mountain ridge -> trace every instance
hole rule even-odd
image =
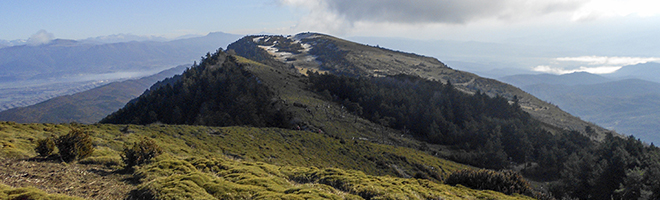
[[[658,78],[657,74],[660,74],[660,63],[654,62],[649,62],[633,65],[629,65],[621,67],[621,68],[613,73],[605,75],[609,77],[620,79],[633,79],[635,78],[655,82],[660,82],[660,78]]]
[[[295,36],[271,36],[269,40],[267,36],[247,36],[228,46],[228,51],[234,51],[240,55],[257,61],[269,63],[279,62],[271,58],[277,58],[276,53],[282,55],[299,56],[299,54],[308,54],[314,59],[301,65],[297,65],[298,59],[279,58],[286,64],[300,72],[302,67],[314,71],[331,71],[336,74],[340,74],[356,76],[375,76],[392,75],[400,73],[417,75],[423,78],[445,82],[449,81],[460,90],[473,94],[480,91],[492,96],[499,95],[511,100],[516,96],[522,108],[536,118],[546,123],[566,129],[579,131],[584,133],[586,127],[595,128],[598,134],[594,139],[601,140],[609,131],[591,123],[586,122],[563,111],[555,106],[541,100],[517,88],[493,79],[483,78],[471,73],[458,71],[450,68],[435,58],[397,51],[355,43],[328,35],[313,33],[302,33]],[[277,49],[278,45],[285,48]]]

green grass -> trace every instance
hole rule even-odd
[[[358,199],[372,195],[384,199],[426,198],[436,195],[447,199],[463,197],[477,199],[481,196],[498,199],[505,198],[519,198],[505,195],[440,184],[442,179],[452,172],[470,167],[431,156],[418,150],[374,143],[366,141],[338,138],[319,133],[274,128],[230,127],[215,127],[155,124],[144,126],[128,125],[128,133],[122,132],[126,125],[24,124],[0,122],[0,143],[6,144],[0,150],[2,158],[23,158],[36,156],[34,148],[38,139],[66,134],[74,127],[92,131],[92,135],[95,151],[91,156],[78,162],[82,164],[100,164],[115,169],[122,168],[120,153],[123,148],[146,136],[154,140],[165,152],[149,165],[136,167],[135,176],[140,178],[141,183],[131,195],[155,195],[161,199],[180,198],[191,198],[196,199],[217,198],[242,199],[246,198],[321,199]],[[403,178],[423,174],[431,179]]]
[[[17,200],[29,199],[30,200],[72,200],[83,199],[81,198],[73,197],[64,195],[54,194],[49,194],[41,190],[31,187],[17,188],[13,188],[4,184],[0,184],[0,199]]]
[[[460,164],[437,158],[420,151],[403,147],[396,147],[369,142],[358,139],[346,139],[308,131],[301,131],[273,128],[231,127],[216,127],[173,125],[128,126],[133,133],[124,133],[120,131],[126,125],[82,125],[20,124],[8,122],[1,122],[0,143],[6,144],[0,150],[0,157],[9,158],[36,157],[34,150],[38,139],[65,134],[74,126],[91,131],[95,150],[91,157],[79,161],[83,163],[100,164],[111,166],[121,165],[120,153],[125,145],[129,146],[144,136],[151,138],[166,152],[177,158],[229,156],[240,160],[265,162],[277,165],[290,165],[316,167],[333,167],[360,170],[372,175],[385,175],[400,176],[404,174],[412,176],[418,173],[426,173],[430,177],[442,177],[451,172],[469,167]]]
[[[422,179],[410,179],[387,176],[370,176],[360,171],[331,168],[300,167],[290,166],[279,166],[258,162],[240,161],[229,159],[203,159],[195,158],[184,160],[166,158],[139,169],[136,173],[144,175],[143,182],[133,194],[135,198],[150,197],[157,199],[302,199],[532,199],[524,196],[508,196],[498,192],[474,190],[460,186],[454,187]]]

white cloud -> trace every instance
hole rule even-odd
[[[544,65],[540,65],[533,68],[534,71],[547,73],[560,74],[564,74],[578,72],[587,72],[595,74],[605,74],[612,73],[623,67],[623,66],[640,64],[649,62],[660,61],[660,57],[617,57],[595,56],[581,56],[579,57],[564,57],[556,58],[556,65],[563,65],[563,66],[575,64],[581,65],[578,68],[566,69],[566,67]]]
[[[594,74],[605,74],[612,73],[616,71],[622,67],[623,66],[608,66],[590,67],[586,67],[582,66],[576,69],[565,69],[562,67],[556,67],[544,65],[540,65],[538,66],[533,68],[534,71],[546,73],[557,74],[566,74],[578,72],[586,72]]]
[[[560,74],[571,73],[566,70],[562,68],[549,66],[547,65],[541,65],[534,67],[533,70],[539,72],[555,74]]]
[[[457,0],[363,0],[359,1],[345,0],[278,0],[281,5],[307,10],[307,16],[303,17],[298,21],[296,26],[291,28],[295,31],[318,31],[339,34],[369,30],[376,32],[394,27],[400,29],[412,27],[418,30],[440,25],[447,26],[461,26],[474,23],[513,22],[524,21],[540,17],[548,16],[558,13],[564,13],[567,17],[574,11],[580,8],[586,0]]]
[[[44,30],[39,30],[38,32],[34,34],[27,40],[27,44],[35,46],[49,43],[54,39],[54,35]]]
[[[556,58],[557,61],[569,61],[586,63],[589,65],[616,65],[620,66],[631,65],[656,61],[660,61],[660,58],[656,57],[617,57],[595,56],[582,56],[578,57],[564,57]]]
[[[279,0],[280,4],[287,6],[304,9],[308,12],[307,16],[303,17],[297,23],[294,27],[290,27],[291,31],[284,30],[284,32],[289,32],[310,31],[332,33],[344,33],[351,25],[346,20],[337,14],[329,11],[327,3],[322,0]]]
[[[575,21],[586,21],[599,19],[603,18],[618,17],[634,15],[641,17],[651,17],[660,14],[660,1],[652,0],[592,0],[585,4],[573,13],[572,19]]]
[[[329,12],[347,20],[352,23],[362,21],[381,22],[404,23],[438,23],[463,24],[482,19],[493,18],[504,20],[519,19],[550,14],[556,12],[575,11],[586,1],[582,0],[490,0],[486,1],[480,0],[445,0],[441,1],[417,0],[363,0],[359,1],[347,0],[281,0],[280,2],[285,5],[310,8],[317,8],[312,12],[322,11]]]

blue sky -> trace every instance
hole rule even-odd
[[[625,24],[632,24],[640,28],[659,22],[660,4],[653,1],[623,0],[462,0],[441,0],[437,1],[419,0],[363,0],[359,1],[339,0],[265,0],[221,1],[201,0],[179,1],[164,0],[158,1],[149,0],[137,1],[118,0],[110,1],[85,1],[79,0],[47,1],[25,0],[18,1],[2,0],[0,4],[0,23],[4,30],[0,32],[0,40],[25,39],[40,30],[46,30],[57,38],[78,39],[115,34],[153,35],[171,37],[189,34],[204,34],[215,31],[243,34],[255,33],[263,31],[290,35],[298,31],[318,31],[342,36],[384,36],[418,38],[443,38],[463,40],[504,40],[512,35],[521,36],[537,34],[553,30],[575,29],[581,27],[590,27],[604,30]]]
[[[295,22],[295,11],[289,7],[280,6],[278,2],[266,0],[220,1],[204,1],[200,0],[180,1],[161,0],[157,1],[129,1],[125,0],[99,1],[68,0],[62,1],[43,1],[27,0],[23,1],[3,0],[0,6],[0,23],[4,29],[0,34],[0,38],[5,40],[26,39],[41,29],[54,34],[55,38],[78,39],[115,34],[154,35],[172,37],[189,34],[204,34],[215,31],[236,32],[241,32],[271,29],[290,25]]]
[[[657,48],[647,46],[660,46],[660,42],[656,36],[660,34],[660,2],[645,0],[418,0],[255,0],[232,1],[192,0],[187,1],[153,0],[131,1],[123,0],[89,1],[75,0],[53,1],[19,0],[0,0],[0,40],[52,38],[79,39],[116,34],[131,34],[143,36],[157,36],[170,38],[192,34],[202,35],[217,31],[239,34],[253,34],[263,32],[288,35],[306,31],[320,32],[343,37],[361,36],[406,38],[424,40],[448,40],[530,44],[537,45],[564,45],[568,48],[600,45],[610,43],[611,55],[603,53],[557,58],[554,62],[577,62],[576,67],[569,69],[553,67],[552,63],[532,67],[538,71],[565,73],[577,70],[599,72],[615,69],[622,63],[634,63],[639,60],[654,61]],[[642,51],[639,47],[650,48]],[[594,67],[603,67],[601,71]]]

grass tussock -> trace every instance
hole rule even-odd
[[[240,161],[229,159],[216,159],[194,158],[183,160],[165,158],[139,169],[136,173],[144,175],[143,182],[136,190],[131,193],[131,198],[160,199],[532,199],[525,196],[508,196],[498,192],[476,190],[463,187],[454,187],[423,179],[400,178],[388,176],[371,176],[359,171],[330,168],[323,169],[312,167],[277,166],[259,162]]]
[[[0,184],[0,199],[17,200],[29,199],[30,200],[78,200],[78,199],[82,200],[82,198],[68,196],[64,195],[56,194],[49,194],[41,190],[31,187],[13,188],[4,184]]]

